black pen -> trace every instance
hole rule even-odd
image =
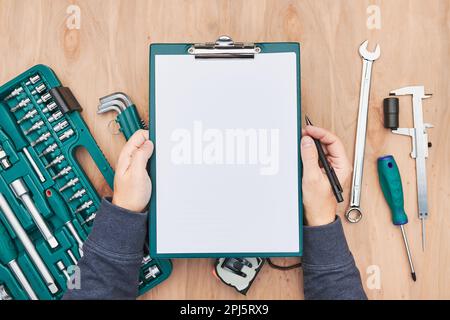
[[[343,202],[343,198],[342,194],[343,190],[333,168],[329,163],[325,155],[325,153],[319,140],[312,138],[315,144],[318,152],[320,162],[321,162],[332,188],[335,197],[338,203]],[[305,114],[305,121],[307,125],[312,125],[310,120]]]

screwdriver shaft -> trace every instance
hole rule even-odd
[[[425,248],[425,220],[424,218],[420,219],[422,220],[421,226],[422,232],[422,249],[424,252]]]
[[[82,247],[83,249],[83,242],[80,237],[74,226],[71,221],[68,221],[66,224],[70,232],[75,239],[76,243],[77,241],[79,252],[81,257],[83,257],[83,252]]]
[[[30,163],[35,172],[38,176],[40,181],[43,182],[47,181],[38,167],[35,161],[25,146],[22,150]]]
[[[413,263],[409,246],[404,225],[400,225],[402,235],[407,253],[407,255],[411,271],[411,275],[413,280],[416,281],[416,275]]]

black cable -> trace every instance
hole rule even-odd
[[[286,271],[294,269],[299,268],[302,266],[302,262],[288,266],[281,266],[276,264],[272,262],[271,258],[266,258],[267,261],[270,266],[271,267],[278,270]]]

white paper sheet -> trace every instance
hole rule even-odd
[[[156,179],[153,183],[156,187],[157,254],[255,253],[294,253],[299,251],[298,148],[298,127],[296,64],[296,53],[269,53],[256,55],[255,59],[196,59],[189,55],[156,55],[155,60],[155,133]]]

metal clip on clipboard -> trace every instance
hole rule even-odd
[[[191,46],[188,50],[189,54],[195,55],[195,58],[254,58],[255,54],[261,53],[261,48],[257,47],[254,43],[249,43],[235,42],[228,36],[222,36],[217,39],[215,43],[205,43],[195,44]]]

